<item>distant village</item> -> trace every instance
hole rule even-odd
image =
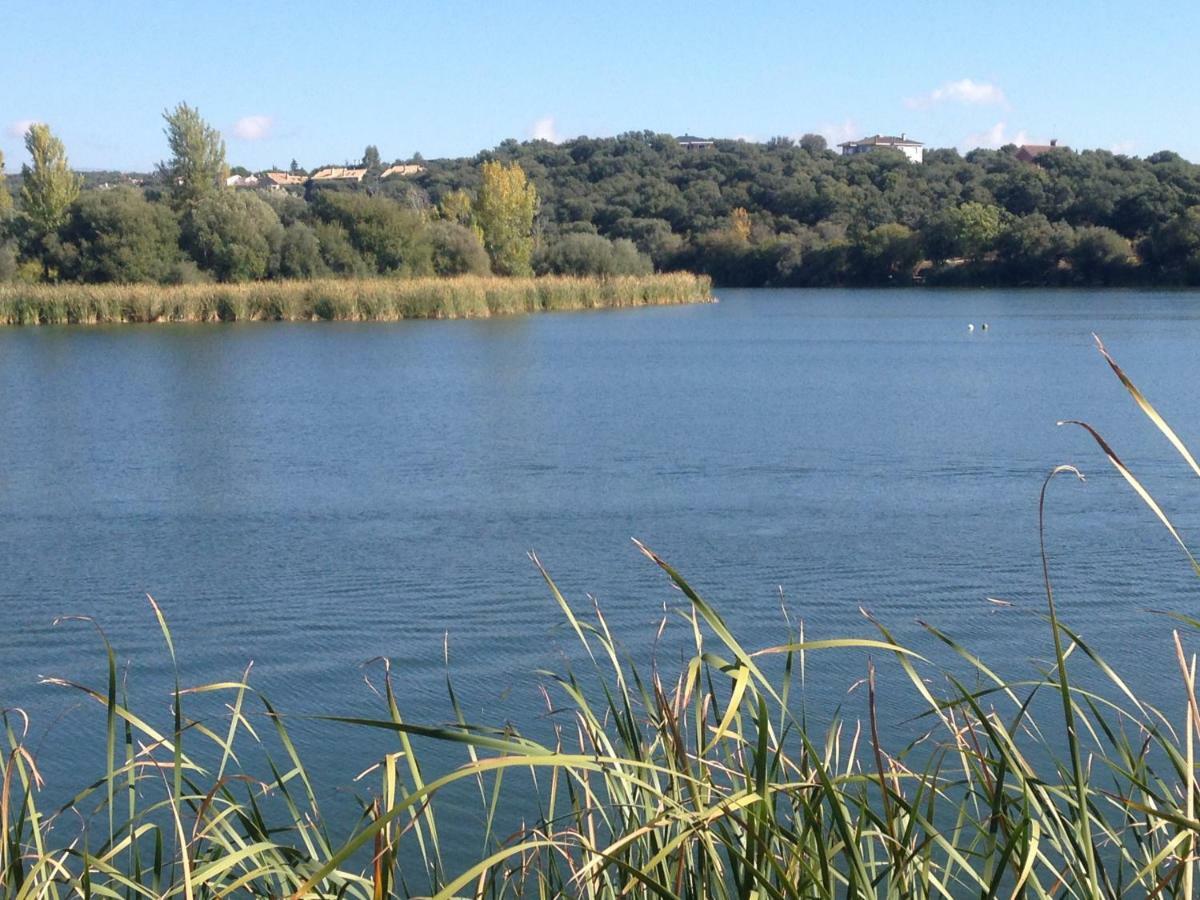
[[[366,167],[327,167],[316,170],[310,175],[279,171],[269,171],[258,174],[231,174],[226,180],[226,185],[233,188],[281,190],[290,187],[302,186],[309,183],[348,182],[361,182],[368,174],[370,170]],[[411,177],[422,173],[426,170],[422,164],[395,164],[383,170],[379,175],[380,181],[393,177]]]

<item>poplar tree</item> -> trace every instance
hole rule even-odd
[[[69,209],[79,195],[82,178],[71,171],[62,141],[52,135],[48,125],[38,123],[31,126],[25,137],[25,145],[31,159],[31,165],[22,165],[23,182],[21,190],[23,215],[30,225],[33,235],[41,243],[66,221]]]
[[[534,247],[533,224],[538,205],[537,191],[533,184],[529,182],[523,169],[515,162],[507,166],[497,160],[483,163],[481,174],[481,184],[475,203],[476,221],[482,230],[485,245],[495,272],[502,275],[527,276],[532,274],[531,261]]]
[[[438,210],[441,218],[472,230],[482,239],[482,233],[475,218],[475,203],[471,196],[466,190],[457,189],[444,195],[438,206]]]
[[[752,230],[752,225],[749,213],[744,207],[737,207],[730,213],[730,231],[737,240],[742,243],[746,243],[750,241]]]
[[[180,103],[174,109],[163,113],[166,126],[164,130],[171,153],[170,159],[159,164],[158,169],[169,191],[174,205],[179,209],[191,208],[202,199],[216,193],[224,187],[228,172],[224,141],[218,130],[207,124],[201,117],[198,110],[185,103]]]

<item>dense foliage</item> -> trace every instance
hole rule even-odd
[[[483,164],[479,190],[451,195],[444,213],[403,175],[389,179],[376,147],[369,145],[363,157],[365,177],[306,180],[293,159],[287,190],[264,179],[248,191],[228,175],[249,176],[246,169],[226,165],[224,140],[192,107],[182,104],[164,113],[169,159],[147,178],[108,173],[104,181],[93,178],[81,194],[84,179],[70,170],[63,145],[44,124],[31,127],[26,143],[34,165],[23,167],[17,215],[11,215],[6,181],[0,183],[0,281],[173,284],[212,281],[231,283],[276,279],[349,278],[532,274],[538,195],[518,164]],[[635,266],[610,267],[604,274],[648,274],[649,260]],[[560,270],[568,274],[597,274],[572,268]]]
[[[746,285],[802,285],[909,282],[915,273],[931,282],[1037,284],[1200,283],[1200,167],[1166,151],[1143,159],[1058,147],[1026,163],[1017,158],[1017,146],[959,154],[956,150],[929,150],[920,166],[889,150],[841,158],[820,140],[718,141],[709,148],[685,149],[671,136],[641,131],[608,139],[579,138],[559,144],[509,141],[475,159],[430,161],[418,182],[435,202],[476,182],[480,160],[517,161],[537,187],[541,202],[540,230],[544,245],[567,233],[590,232],[612,239],[628,238],[661,269],[691,268],[709,273],[720,283]]]
[[[288,171],[301,178],[285,187],[230,188],[224,182],[228,169],[220,136],[184,103],[165,114],[169,156],[153,177],[89,176],[76,200],[62,145],[38,125],[42,162],[25,168],[13,210],[0,190],[0,280],[173,281],[496,273],[628,274],[693,269],[729,285],[940,284],[1200,284],[1200,167],[1164,150],[1144,159],[1057,147],[1025,163],[1012,145],[998,150],[929,150],[919,165],[888,149],[842,158],[815,136],[766,142],[716,141],[711,147],[684,148],[671,136],[642,131],[604,139],[579,138],[562,143],[508,141],[475,157],[427,161],[391,178],[375,146],[364,152],[361,179],[308,180],[294,159]],[[94,197],[122,182],[145,200]]]

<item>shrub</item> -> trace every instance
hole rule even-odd
[[[301,222],[294,222],[285,228],[280,249],[279,274],[284,278],[315,278],[328,274],[329,270],[322,257],[320,241],[312,228]]]
[[[199,266],[224,282],[238,282],[265,278],[278,269],[279,252],[283,236],[283,228],[274,210],[258,196],[246,191],[221,191],[199,201],[186,215],[184,229],[184,244]]]
[[[108,190],[83,192],[72,207],[68,219],[59,232],[61,244],[59,269],[61,278],[95,283],[114,282],[127,283],[166,281],[180,253],[178,248],[179,227],[174,215],[166,205],[149,203],[140,191],[126,186]]]
[[[537,252],[534,262],[534,269],[540,274],[549,274],[583,276],[607,276],[648,274],[653,270],[649,258],[639,252],[633,242],[627,239],[610,240],[595,234],[575,233],[562,235]]]
[[[473,275],[487,275],[490,271],[490,261],[479,235],[472,229],[451,221],[441,220],[430,223],[429,234],[432,245],[433,271],[440,276]]]

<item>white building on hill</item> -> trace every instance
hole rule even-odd
[[[902,133],[899,137],[876,135],[856,141],[850,141],[839,144],[843,156],[851,156],[880,149],[891,149],[900,151],[912,162],[920,164],[923,160],[923,143],[909,139]]]

